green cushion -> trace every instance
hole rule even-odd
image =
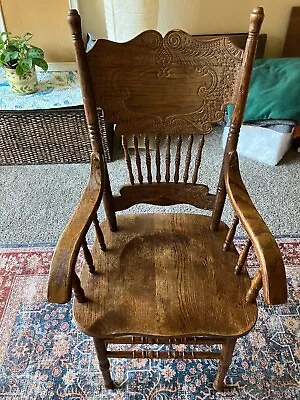
[[[260,59],[255,61],[254,65],[246,108],[244,115],[244,121],[267,119],[279,119],[300,120],[300,58],[275,58],[273,59]],[[232,107],[229,107],[229,117],[231,117]]]

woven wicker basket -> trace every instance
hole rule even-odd
[[[0,165],[33,164],[62,163],[88,163],[90,159],[91,148],[87,126],[85,119],[84,111],[82,106],[55,109],[35,110],[15,110],[11,111],[3,110],[0,111]],[[98,116],[100,128],[105,156],[107,161],[111,161],[110,150],[109,144],[113,139],[107,137],[102,109],[98,109]]]

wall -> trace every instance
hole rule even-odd
[[[93,33],[96,37],[103,38],[107,38],[106,26],[105,22],[104,5],[103,0],[78,0],[78,7],[82,20],[82,27],[84,35],[88,32]]]
[[[185,30],[192,34],[201,33],[216,33],[243,32],[247,31],[248,25],[248,18],[251,10],[257,6],[264,6],[266,17],[261,31],[268,34],[267,47],[265,55],[271,57],[280,56],[287,28],[291,7],[300,5],[300,1],[294,0],[215,0],[159,0],[158,30],[164,33],[173,28],[180,28]],[[85,31],[91,30],[99,37],[103,37],[106,33],[103,27],[103,16],[101,16],[99,25],[96,21],[99,17],[99,13],[95,15],[93,8],[97,4],[98,10],[103,6],[103,0],[79,0],[81,12],[89,16],[84,22]]]
[[[124,42],[139,34],[141,31],[151,29],[156,29],[158,22],[159,0],[126,0],[126,2],[121,2],[118,0],[104,0],[105,15],[107,32],[107,37],[111,40],[119,42]]]
[[[48,62],[61,62],[74,61],[75,58],[72,41],[67,19],[67,13],[69,6],[68,0],[53,0],[49,1],[33,0],[1,0],[1,4],[3,17],[7,30],[17,35],[22,35],[27,32],[31,32],[34,36],[32,40],[33,44],[45,50],[45,57]]]
[[[193,34],[200,33],[246,32],[248,25],[248,16],[252,9],[258,6],[263,6],[265,10],[265,20],[261,31],[268,34],[267,46],[265,55],[272,57],[281,55],[282,48],[287,28],[291,7],[300,5],[300,1],[290,0],[233,0],[219,1],[189,0],[188,4],[182,0],[161,0],[160,5],[158,29],[164,33],[169,30],[175,27],[179,27],[188,31]]]
[[[268,34],[266,56],[280,56],[287,28],[291,7],[300,5],[300,0],[262,0],[260,5],[257,0],[210,0],[159,0],[158,29],[163,33],[173,28],[181,28],[192,34],[205,33],[246,32],[249,14],[256,5],[264,6],[266,17],[261,31]],[[48,61],[74,61],[74,51],[66,18],[69,1],[65,0],[53,0],[49,1],[33,0],[0,0],[7,29],[15,33],[24,33],[30,30],[34,35],[34,44],[46,50],[46,57]],[[103,0],[78,0],[79,9],[82,17],[84,33],[91,32],[98,37],[106,37],[106,30]]]

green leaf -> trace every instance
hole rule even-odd
[[[2,66],[5,62],[5,56],[2,52],[2,54],[0,54],[0,66]]]
[[[36,46],[32,45],[28,43],[32,36],[32,35],[29,31],[22,36],[13,36],[7,32],[0,32],[0,65],[6,65],[11,68],[16,69],[16,73],[21,77],[34,66],[36,65],[46,71],[48,70],[48,65],[44,58],[44,53],[42,49]]]
[[[47,62],[43,59],[39,58],[34,58],[33,61],[34,64],[41,68],[46,72],[48,70],[48,66]]]
[[[14,45],[10,44],[6,47],[6,52],[16,52],[18,51],[18,47]]]
[[[16,60],[18,56],[18,53],[12,52],[7,52],[9,53],[5,53],[5,62],[8,62]]]
[[[16,67],[16,74],[21,77],[26,71],[24,71],[22,67],[19,65]]]
[[[2,31],[0,35],[2,39],[2,37],[5,37],[5,41],[11,33],[6,31],[3,32]]]
[[[15,39],[14,37],[13,39],[9,39],[8,44],[8,46],[13,46],[19,49],[21,46],[21,45],[20,41]]]
[[[7,62],[7,63],[12,61],[16,61],[18,58],[18,52],[7,52],[9,53],[5,53],[5,57],[4,58],[5,62]]]
[[[29,32],[28,32],[22,37],[27,41],[31,40],[31,39],[33,36],[33,34]]]
[[[33,46],[28,50],[27,56],[28,54],[28,57],[35,58],[44,58],[44,54],[43,50],[37,47]]]
[[[18,64],[22,69],[23,71],[27,71],[31,69],[33,66],[33,62],[32,58],[25,58],[21,60],[19,60]]]
[[[13,51],[9,54],[11,55],[11,59],[14,60],[18,58],[18,52],[17,51]]]

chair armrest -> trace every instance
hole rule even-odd
[[[101,201],[103,192],[102,177],[103,176],[100,155],[97,153],[92,153],[91,158],[91,163],[90,178],[88,184],[82,194],[80,201],[67,225],[62,234],[55,249],[51,263],[48,284],[48,301],[52,303],[66,303],[71,299],[72,289],[72,280],[75,270],[75,266],[80,248],[83,240],[95,216]]]
[[[286,302],[287,298],[287,291],[285,270],[280,252],[276,242],[273,236],[261,217],[251,200],[240,175],[237,151],[229,152],[225,165],[225,180],[226,190],[234,210],[240,221],[244,227],[254,248],[260,265],[260,269],[262,280],[264,299],[267,304],[281,304]]]

